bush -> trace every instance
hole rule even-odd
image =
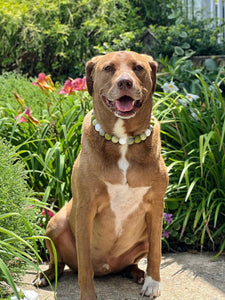
[[[180,0],[131,0],[131,2],[134,6],[138,8],[138,14],[142,17],[140,18],[144,21],[144,25],[148,27],[150,23],[151,24],[154,25],[154,24],[163,26],[167,26],[171,25],[175,23],[175,19],[170,17],[174,14],[174,11],[177,11],[179,6],[180,6],[181,2]]]
[[[24,271],[27,262],[31,264],[34,257],[34,252],[38,258],[37,247],[35,240],[33,242],[33,247],[31,242],[29,242],[29,238],[41,230],[36,224],[37,201],[33,199],[32,194],[26,183],[26,174],[23,166],[16,153],[15,149],[8,143],[0,138],[0,221],[0,281],[7,281],[13,288],[15,293],[15,287],[12,280],[18,280],[19,275]]]
[[[225,26],[213,27],[212,24],[214,20],[210,19],[202,20],[195,18],[193,20],[189,20],[182,17],[179,17],[176,21],[176,23],[170,26],[166,26],[150,25],[150,28],[158,42],[154,44],[154,46],[149,49],[145,49],[149,52],[153,53],[153,57],[171,57],[174,53],[179,56],[183,56],[189,52],[195,52],[195,55],[225,55],[225,48],[224,43],[218,43],[217,41],[219,34]]]
[[[129,31],[138,31],[142,26],[142,21],[137,13],[137,8],[133,7],[129,1],[121,0],[102,0],[88,1],[84,0],[74,1],[70,0],[56,1],[58,0],[41,2],[36,1],[35,3],[25,0],[18,2],[11,0],[4,1],[0,0],[0,49],[1,59],[0,72],[16,70],[33,76],[40,72],[49,72],[55,77],[63,77],[66,75],[72,77],[83,75],[85,62],[90,58],[96,54],[95,46],[103,44],[104,42],[109,43],[115,38],[119,38],[120,34]]]
[[[0,109],[1,113],[6,108],[10,111],[15,111],[15,117],[18,113],[20,106],[15,99],[14,92],[16,92],[20,95],[22,99],[27,99],[32,110],[37,119],[44,119],[48,113],[46,105],[46,96],[39,88],[38,90],[36,86],[32,86],[31,83],[35,81],[33,78],[28,78],[27,76],[23,76],[15,72],[5,73],[0,76]],[[4,115],[0,114],[0,118],[4,117]]]

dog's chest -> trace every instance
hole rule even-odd
[[[124,221],[133,213],[138,210],[139,206],[143,200],[144,195],[145,195],[149,188],[150,187],[140,187],[132,188],[127,184],[114,184],[114,185],[108,182],[106,183],[108,191],[108,192],[110,199],[110,206],[115,216],[115,230],[117,235],[119,236],[122,234]]]
[[[105,182],[109,196],[110,200],[110,206],[115,216],[115,230],[117,235],[120,236],[123,231],[123,224],[128,217],[133,213],[138,210],[139,207],[143,200],[144,195],[146,194],[150,187],[148,186],[142,186],[133,188],[128,185],[127,180],[127,173],[129,168],[132,168],[126,158],[126,154],[130,147],[126,144],[120,146],[120,152],[121,156],[117,163],[120,172],[122,172],[122,180],[121,184],[114,184],[107,182]],[[118,120],[114,131],[118,135],[116,136],[125,137],[122,128],[122,120]]]

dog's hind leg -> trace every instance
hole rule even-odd
[[[75,239],[72,233],[69,225],[67,220],[66,205],[53,217],[52,217],[47,226],[46,232],[46,236],[52,240],[56,249],[57,255],[57,273],[58,277],[63,273],[65,264],[69,265],[73,270],[77,270],[77,263],[76,250]],[[39,275],[39,277],[34,280],[33,283],[36,286],[44,286],[48,285],[48,280],[51,282],[55,279],[55,259],[54,254],[50,240],[46,239],[46,245],[48,249],[50,256],[49,268],[45,271]]]
[[[141,284],[143,284],[145,276],[145,272],[143,270],[139,269],[137,264],[132,264],[134,265],[131,265],[126,268],[121,272],[124,277],[127,277],[133,279],[136,283]]]
[[[46,245],[48,249],[50,254],[50,258],[49,267],[47,270],[42,273],[40,273],[38,277],[33,281],[33,285],[34,285],[37,287],[42,287],[46,286],[51,282],[55,280],[55,265],[53,249],[52,250],[51,242],[48,240],[46,240]],[[57,272],[58,278],[63,273],[65,265],[59,252],[56,247],[57,253]]]

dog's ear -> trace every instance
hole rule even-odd
[[[158,64],[157,62],[152,60],[152,61],[149,62],[152,72],[151,74],[152,82],[152,93],[154,93],[156,87],[157,73],[158,68]]]
[[[156,80],[157,76],[158,64],[156,61],[154,61],[152,57],[148,55],[144,54],[141,55],[143,56],[148,60],[151,70],[152,87],[152,93],[154,93],[156,86]]]
[[[98,55],[100,56],[97,56],[93,58],[89,61],[86,64],[86,82],[88,91],[91,96],[92,96],[93,92],[93,85],[94,81],[93,80],[93,76],[94,68],[99,59],[103,56],[102,55]]]

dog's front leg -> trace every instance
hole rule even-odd
[[[86,204],[81,205],[77,207],[76,220],[76,242],[78,265],[78,278],[80,289],[81,296],[81,300],[95,300],[97,299],[95,294],[93,278],[94,275],[92,263],[91,244],[92,238],[93,222],[96,210],[92,206],[91,208],[91,203],[86,202]]]
[[[160,202],[156,202],[151,201],[150,210],[147,212],[146,217],[147,229],[149,245],[148,258],[147,266],[146,275],[143,287],[141,292],[142,296],[146,296],[155,297],[160,296],[160,274],[161,252],[161,243],[162,221],[164,206],[163,200]]]

